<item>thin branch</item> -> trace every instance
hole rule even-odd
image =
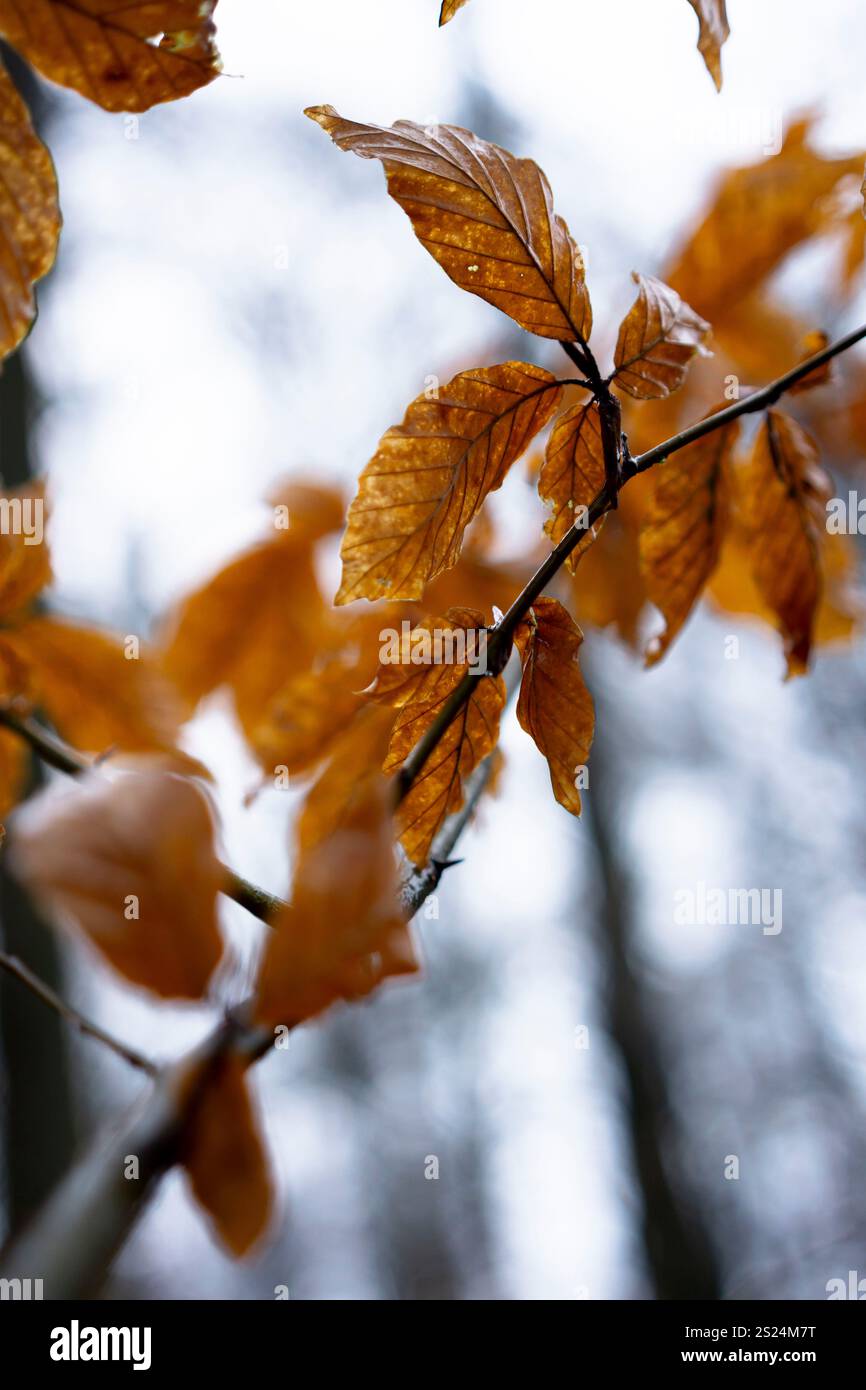
[[[13,709],[0,707],[0,725],[24,739],[43,761],[55,769],[72,776],[83,774],[98,765],[98,760],[89,759],[29,715],[17,714]],[[225,865],[224,893],[260,920],[271,925],[276,914],[286,906],[283,900],[250,882]]]
[[[213,1070],[235,1040],[238,1024],[229,1017],[208,1034],[204,1041],[172,1064],[158,1072],[151,1087],[119,1122],[106,1129],[67,1173],[40,1210],[0,1257],[0,1278],[38,1277],[43,1279],[45,1296],[50,1299],[89,1298],[99,1289],[111,1261],[123,1243],[160,1177],[177,1162],[187,1129]],[[137,1160],[134,1172],[130,1170],[130,1159]]]
[[[698,422],[633,460],[634,473],[642,473],[669,456],[744,415],[771,407],[789,390],[813,371],[827,363],[866,337],[866,324],[852,331],[796,366],[774,381],[718,412]]]
[[[428,863],[424,868],[416,870],[404,884],[402,890],[402,900],[408,916],[414,915],[426,899],[437,887],[446,868],[451,867],[453,862],[450,857],[458,841],[469,822],[492,776],[496,764],[497,750],[493,750],[475,769],[466,780],[464,805],[446,820],[432,844]],[[519,687],[521,665],[516,661],[505,674],[506,699],[509,703]]]
[[[131,1065],[153,1077],[158,1069],[154,1063],[87,1018],[58,995],[17,957],[0,950],[0,967],[19,980],[37,997],[81,1033],[102,1043]]]
[[[251,1066],[273,1051],[274,1033],[252,1023],[254,1000],[246,1000],[227,1015],[198,1046],[155,1074],[153,1086],[119,1125],[112,1123],[73,1166],[19,1238],[0,1252],[0,1278],[25,1277],[28,1271],[43,1279],[47,1299],[79,1299],[97,1292],[114,1257],[123,1244],[161,1177],[179,1161],[188,1129],[207,1081],[220,1058],[229,1050]],[[423,871],[409,882],[403,904],[407,919],[416,913],[437,884],[491,774],[493,754],[469,778],[465,806],[444,824],[433,850],[441,859],[436,872]],[[137,1178],[126,1177],[130,1155],[138,1159]]]
[[[273,927],[275,915],[288,906],[285,901],[232,871],[226,867],[227,880],[224,892],[247,911],[268,925]]]
[[[587,386],[593,390],[599,389],[602,384],[601,372],[594,354],[587,341],[580,337],[576,342],[560,341],[560,345],[567,356],[588,378]]]
[[[611,480],[612,467],[606,454],[606,482],[589,506],[587,518],[569,529],[532,576],[499,623],[491,632],[487,647],[488,671],[494,675],[499,672],[510,651],[516,629],[572,551],[605,514],[616,506],[618,491],[632,478],[707,435],[741,417],[769,407],[801,380],[866,337],[866,324],[850,332],[764,387],[683,431],[632,460],[622,444],[619,453],[626,458],[616,487]],[[404,763],[397,780],[396,800],[398,804],[405,798],[429,757],[454,719],[472,696],[476,681],[486,677],[480,674],[467,674],[455,688]],[[562,343],[567,355],[575,361],[570,344]]]
[[[79,1298],[100,1281],[114,1253],[119,1249],[158,1178],[179,1159],[183,1138],[213,1065],[230,1048],[252,1064],[271,1050],[271,1034],[250,1024],[249,1000],[224,1020],[199,1047],[156,1076],[153,1090],[123,1128],[77,1163],[19,1241],[4,1253],[0,1277],[17,1277],[28,1270],[41,1272],[49,1298]],[[616,503],[618,490],[632,477],[732,420],[770,405],[805,376],[866,336],[866,326],[847,335],[762,389],[632,461],[620,444],[627,465],[614,488],[609,478],[590,506],[586,525],[572,527],[537,570],[492,632],[488,647],[489,671],[501,673],[509,656],[517,626],[579,541]],[[436,885],[489,777],[492,766],[488,758],[470,778],[465,806],[444,826],[436,845],[437,863],[408,884],[407,915],[413,915]],[[405,795],[439,738],[474,690],[475,675],[462,680],[407,760],[398,781],[398,800]],[[0,722],[26,738],[51,765],[75,774],[90,766],[34,722],[0,711]],[[269,896],[238,879],[233,890],[261,905]],[[124,1165],[129,1154],[139,1157],[139,1181],[124,1180]],[[563,345],[571,360],[578,360],[573,345]]]
[[[11,707],[0,707],[0,724],[26,741],[46,764],[69,775],[79,775],[91,769],[95,764],[62,740],[30,715],[16,714]]]

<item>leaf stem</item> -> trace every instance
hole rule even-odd
[[[718,429],[747,414],[756,412],[776,404],[783,394],[813,371],[830,361],[866,337],[866,325],[862,325],[802,362],[774,381],[720,411],[694,424],[665,442],[638,456],[632,461],[634,474],[644,472],[670,455],[684,448]]]
[[[0,967],[19,980],[38,998],[83,1035],[88,1036],[102,1043],[128,1063],[151,1076],[156,1076],[158,1069],[154,1063],[83,1015],[58,995],[17,957],[0,950]]]
[[[0,707],[0,725],[21,737],[46,764],[68,775],[78,776],[98,765],[98,760],[90,759],[68,744],[30,715],[18,714],[10,707]],[[224,865],[225,875],[223,892],[260,920],[272,926],[276,914],[286,906],[283,900],[250,882]]]
[[[866,324],[848,333],[759,390],[695,424],[639,456],[631,459],[622,433],[616,446],[617,466],[614,471],[610,441],[605,442],[606,482],[590,505],[586,522],[571,527],[534,573],[490,635],[487,648],[488,667],[491,672],[500,671],[511,647],[516,629],[567,558],[594,525],[617,504],[618,491],[633,477],[646,471],[673,454],[740,417],[773,406],[782,395],[810,373],[866,338]],[[405,761],[396,781],[396,804],[404,799],[439,741],[474,692],[476,681],[486,677],[482,674],[467,674],[456,686]],[[600,377],[595,388],[602,415],[608,410],[607,436],[614,413],[604,403],[608,396],[616,400]],[[572,343],[560,344],[572,361],[578,361]]]

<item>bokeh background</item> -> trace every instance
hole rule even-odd
[[[601,723],[584,819],[577,825],[551,799],[546,765],[511,716],[505,722],[506,770],[419,927],[425,975],[307,1027],[255,1073],[282,1206],[272,1242],[241,1265],[221,1253],[177,1173],[166,1180],[108,1277],[109,1298],[268,1298],[284,1283],[294,1299],[478,1299],[825,1298],[827,1280],[866,1270],[866,943],[866,648],[859,637],[821,652],[812,677],[784,684],[781,645],[767,629],[701,610],[661,667],[649,673],[616,633],[590,631],[584,651]],[[432,376],[514,356],[565,369],[556,346],[528,339],[484,302],[459,292],[419,246],[373,164],[342,156],[301,113],[305,105],[330,101],[347,116],[387,124],[400,117],[462,124],[541,163],[587,261],[601,353],[632,300],[631,269],[658,273],[703,208],[721,168],[775,154],[792,114],[815,108],[819,149],[849,153],[866,145],[862,74],[866,14],[849,0],[787,0],[728,0],[732,31],[719,98],[695,50],[697,23],[686,1],[476,0],[438,33],[438,0],[333,0],[328,6],[220,0],[217,16],[226,76],[189,100],[136,117],[107,115],[68,93],[43,89],[43,121],[58,167],[66,230],[15,387],[29,392],[33,466],[50,481],[56,609],[125,632],[153,632],[170,606],[265,529],[267,489],[292,471],[351,485],[383,432]],[[13,1223],[39,1183],[136,1094],[139,1082],[93,1045],[22,1017],[15,984],[3,985],[5,1227]],[[258,776],[221,694],[207,701],[187,731],[187,746],[216,772],[227,856],[237,869],[279,893],[289,885],[288,825],[299,793],[267,790],[245,805]],[[59,964],[68,996],[142,1049],[169,1058],[208,1027],[202,1011],[156,1008],[65,944]],[[866,314],[857,283],[840,300],[831,247],[812,247],[785,260],[778,293],[809,324],[843,332]],[[784,929],[676,925],[673,895],[697,884],[782,889]],[[536,545],[543,511],[519,466],[491,506],[505,552]],[[241,959],[251,959],[259,942],[249,918],[228,904],[225,923]],[[725,660],[725,637],[740,636],[740,659]],[[4,919],[23,909],[5,884]]]

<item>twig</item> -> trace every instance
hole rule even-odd
[[[122,1246],[160,1178],[179,1161],[187,1131],[205,1084],[220,1058],[230,1050],[251,1066],[273,1049],[273,1033],[252,1023],[253,1001],[247,1000],[228,1015],[198,1047],[155,1075],[153,1088],[121,1123],[100,1136],[63,1179],[21,1237],[0,1253],[0,1278],[42,1277],[47,1299],[78,1299],[91,1296],[99,1287],[115,1254]],[[481,763],[468,782],[465,806],[444,824],[433,850],[442,857],[435,877],[424,870],[410,885],[404,904],[407,918],[415,914],[435,888],[491,774],[492,756]],[[138,1159],[138,1178],[124,1176],[130,1155]]]
[[[235,1021],[227,1018],[202,1043],[156,1075],[153,1086],[118,1124],[113,1124],[71,1168],[17,1240],[4,1250],[0,1262],[0,1278],[38,1277],[43,1280],[45,1298],[54,1299],[91,1297],[103,1281],[108,1266],[127,1236],[161,1175],[177,1162],[186,1130],[213,1069],[233,1042],[237,1027]],[[137,1160],[134,1176],[130,1173],[130,1158]]]
[[[251,1063],[270,1051],[270,1034],[246,1022],[247,1003],[219,1026],[199,1048],[156,1076],[152,1094],[107,1145],[92,1150],[69,1173],[22,1238],[3,1257],[0,1278],[20,1277],[29,1270],[43,1278],[49,1298],[74,1298],[89,1293],[126,1237],[157,1179],[178,1160],[185,1130],[213,1065],[230,1048]],[[770,405],[807,374],[866,337],[866,326],[847,335],[762,389],[631,461],[628,457],[615,488],[609,478],[589,508],[587,524],[571,528],[524,587],[492,634],[488,646],[488,668],[502,671],[517,626],[554,574],[591,527],[616,504],[617,491],[632,477],[732,420]],[[435,887],[489,777],[490,759],[481,764],[470,780],[464,807],[444,826],[436,845],[437,863],[408,885],[407,914],[414,914]],[[405,795],[441,735],[471,695],[478,676],[466,676],[407,760],[398,782],[398,800]],[[0,723],[24,736],[53,765],[75,773],[85,770],[57,739],[47,738],[39,725],[0,711]],[[260,905],[270,897],[235,877],[233,891]],[[140,1158],[139,1182],[123,1179],[125,1157],[131,1153]],[[581,357],[581,366],[600,388],[592,359]],[[567,344],[567,355],[578,360]]]
[[[813,371],[827,363],[866,337],[866,324],[852,331],[796,366],[774,381],[718,412],[698,422],[633,460],[634,473],[642,473],[669,456],[744,415],[771,407],[793,386]]]
[[[425,900],[437,887],[446,868],[453,866],[450,856],[473,814],[493,774],[497,753],[496,749],[479,764],[466,781],[464,805],[446,820],[431,846],[429,861],[425,867],[414,872],[402,887],[402,901],[409,917],[417,912]],[[511,701],[519,685],[520,665],[516,662],[505,674],[507,701]]]
[[[78,775],[88,771],[94,766],[93,762],[66,743],[30,715],[18,714],[10,707],[0,707],[0,724],[26,741],[46,764],[69,775]]]
[[[227,868],[227,883],[223,891],[237,903],[269,926],[273,926],[276,915],[287,906],[284,900],[268,892]]]
[[[17,957],[0,950],[0,967],[15,977],[28,988],[44,1003],[55,1011],[69,1024],[81,1033],[102,1043],[131,1065],[154,1077],[158,1070],[154,1063],[87,1018],[58,995]]]
[[[771,406],[787,391],[805,377],[866,337],[866,324],[837,340],[764,387],[686,429],[638,457],[630,459],[621,444],[619,452],[625,455],[625,467],[621,468],[618,485],[612,482],[612,462],[606,451],[606,482],[588,508],[587,518],[569,529],[532,576],[499,623],[491,632],[487,647],[488,669],[494,672],[498,670],[511,647],[516,629],[572,551],[605,514],[616,506],[618,491],[632,478],[707,435],[743,416]],[[396,800],[398,804],[403,800],[447,729],[473,694],[476,681],[486,676],[468,673],[454,689],[404,763],[397,780]],[[599,402],[601,408],[608,385],[602,381]],[[576,360],[568,344],[561,344],[570,358]]]
[[[15,713],[13,709],[0,707],[0,725],[15,733],[27,742],[44,762],[57,770],[72,776],[83,774],[99,764],[82,754],[31,716]],[[250,882],[224,865],[225,871],[223,892],[260,920],[271,925],[277,913],[286,906],[283,900]]]

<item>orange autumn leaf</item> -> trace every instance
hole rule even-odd
[[[184,700],[193,708],[203,696],[225,685],[231,689],[241,724],[248,731],[256,726],[269,702],[293,675],[311,666],[327,620],[315,572],[312,539],[303,528],[298,536],[291,528],[249,548],[181,603],[168,623],[163,662],[166,673]]]
[[[307,793],[295,829],[296,843],[301,854],[328,839],[344,824],[358,798],[366,794],[366,782],[372,770],[379,770],[385,758],[394,721],[394,713],[390,708],[368,703],[362,706],[351,723],[337,736],[331,747],[329,760]]]
[[[390,788],[380,773],[367,769],[350,802],[342,807],[337,822],[302,850],[296,868],[291,902],[278,916],[268,937],[258,985],[257,1021],[267,1026],[292,1026],[321,1012],[336,1001],[364,997],[388,976],[410,972],[416,968],[411,939],[401,910],[390,806]]]
[[[80,93],[108,111],[144,111],[155,104],[184,97],[213,80],[220,70],[212,16],[217,0],[148,0],[130,4],[109,0],[7,0],[0,0],[0,34],[46,77]]]
[[[832,361],[825,361],[788,389],[788,394],[798,394],[827,384],[832,378]],[[824,331],[814,330],[808,334],[804,340],[801,358],[803,363],[820,352],[829,345],[829,337]]]
[[[342,528],[345,512],[345,503],[342,491],[334,486],[290,476],[276,483],[268,493],[267,501],[274,509],[274,525],[289,533],[293,543],[299,540],[316,541]]]
[[[442,0],[439,19],[439,23],[440,27],[448,23],[469,0]]]
[[[821,587],[819,540],[825,517],[824,505],[832,490],[820,466],[817,445],[795,420],[778,410],[770,410],[762,424],[747,466],[742,471],[742,514],[748,537],[751,568],[758,591],[774,615],[784,638],[789,677],[804,673],[808,666]]]
[[[273,1194],[268,1162],[252,1105],[242,1060],[229,1053],[220,1057],[204,1083],[201,1095],[196,1099],[181,1144],[181,1159],[196,1199],[207,1212],[221,1240],[235,1256],[243,1256],[265,1232],[272,1214]]]
[[[523,585],[531,568],[526,557],[507,557],[500,561],[485,558],[480,552],[464,550],[457,565],[434,580],[425,593],[425,602],[434,612],[444,612],[451,608],[466,605],[483,611],[486,620],[492,620],[494,605],[504,610],[510,600]]]
[[[559,804],[574,815],[580,815],[581,801],[577,785],[577,777],[585,768],[593,736],[595,719],[593,702],[580,670],[578,655],[584,636],[564,607],[554,599],[542,597],[534,602],[527,620],[518,628],[514,638],[524,666],[516,715],[522,727],[530,735],[548,762],[554,795]]]
[[[413,624],[403,623],[399,631],[394,629],[388,641],[383,642],[376,676],[366,693],[369,698],[399,710],[416,697],[417,693],[428,682],[432,666],[464,667],[468,662],[477,663],[484,659],[487,637],[483,616],[479,611],[461,606],[449,610],[444,618],[428,615]]]
[[[342,546],[343,578],[335,602],[342,605],[360,597],[419,600],[428,582],[457,563],[465,530],[489,494],[500,487],[509,468],[553,415],[562,390],[553,374],[529,364],[512,362],[461,373],[430,398],[422,394],[409,407],[402,424],[389,430],[360,477],[358,494],[351,505]]]
[[[652,666],[662,658],[688,618],[704,586],[717,565],[728,518],[728,475],[740,425],[735,421],[687,447],[660,465],[654,475],[652,497],[640,531],[640,562],[648,596],[665,618],[665,630],[652,640],[646,654],[646,665]]]
[[[351,723],[361,703],[357,667],[351,668],[338,659],[323,668],[299,673],[290,678],[271,702],[261,720],[250,732],[250,742],[259,763],[267,773],[284,766],[288,773],[302,773],[312,767],[326,755],[334,739]]]
[[[350,615],[345,610],[331,615],[331,622],[323,633],[312,667],[292,674],[261,712],[257,721],[246,728],[248,743],[266,775],[284,768],[289,774],[306,772],[328,755],[335,740],[349,726],[364,703],[364,690],[369,684],[377,667],[383,635],[407,610],[376,605]]]
[[[65,739],[81,750],[103,754],[115,748],[131,751],[155,751],[172,749],[177,735],[178,715],[172,692],[147,652],[134,656],[126,640],[53,617],[34,616],[3,632],[4,640],[27,669],[33,699]]]
[[[160,996],[200,1000],[222,953],[215,901],[226,876],[214,850],[214,821],[205,795],[191,781],[143,762],[139,769],[106,777],[97,772],[88,773],[61,796],[45,792],[19,810],[11,826],[11,862],[14,872],[60,922],[75,924],[122,976]]]
[[[843,292],[850,291],[866,260],[866,203],[861,198],[856,206],[848,215],[843,225],[842,236],[841,276]]]
[[[321,671],[304,673],[290,680],[270,708],[267,725],[260,729],[253,744],[261,763],[284,763],[289,772],[304,772],[320,761],[330,748],[334,740],[352,721],[358,712],[361,701],[360,692],[347,684],[347,668],[341,663],[333,663]]]
[[[866,614],[863,596],[857,585],[858,558],[855,539],[848,534],[820,531],[819,536],[819,557],[823,581],[813,632],[813,645],[830,645],[850,641],[862,625]],[[709,583],[707,593],[716,609],[729,614],[755,618],[774,629],[778,628],[775,615],[758,590],[752,571],[750,547],[742,526],[734,526],[725,541],[719,566]]]
[[[396,663],[382,664],[372,696],[398,709],[384,766],[385,773],[397,772],[473,662],[482,667],[484,616],[478,612],[454,609],[441,618],[428,618],[413,630],[407,650]],[[500,676],[477,675],[475,690],[443,735],[397,809],[396,820],[400,841],[409,859],[418,866],[427,863],[433,841],[447,818],[463,805],[465,780],[497,744],[500,718],[505,702],[505,686]],[[412,654],[423,651],[431,638],[432,663],[415,661]]]
[[[728,308],[720,321],[714,321],[714,347],[720,358],[703,374],[714,403],[717,397],[719,380],[734,376],[740,384],[772,379],[788,371],[796,360],[803,355],[804,345],[809,336],[808,326],[766,294],[760,288]],[[688,384],[699,374],[695,371]]]
[[[0,63],[0,234],[0,360],[12,352],[26,336],[36,314],[34,286],[51,268],[55,259],[60,231],[60,217],[55,170],[50,154],[33,129],[27,109],[5,69]]]
[[[0,817],[5,817],[17,805],[26,789],[30,765],[30,753],[24,741],[11,731],[0,728]]]
[[[830,533],[821,531],[819,551],[823,582],[814,631],[815,645],[836,644],[850,641],[862,627],[866,611],[863,592],[859,585],[859,566],[856,540],[851,535]]]
[[[662,398],[681,387],[689,364],[695,355],[709,355],[704,343],[711,327],[671,288],[653,277],[633,272],[632,278],[638,286],[638,297],[620,327],[615,353],[615,382],[637,399]]]
[[[640,573],[638,539],[642,511],[635,501],[640,480],[636,478],[620,495],[618,509],[606,517],[604,530],[597,543],[581,553],[570,584],[569,605],[579,624],[604,629],[613,626],[626,643],[636,647],[640,621],[647,599],[643,577]]]
[[[29,605],[52,579],[49,549],[44,537],[45,507],[44,489],[40,484],[30,483],[24,487],[0,493],[0,518],[4,519],[0,532],[0,619],[8,619]]]
[[[330,106],[309,107],[306,114],[320,125],[342,149],[383,161],[389,192],[408,215],[419,240],[455,283],[498,307],[531,333],[563,341],[588,340],[593,322],[581,253],[562,219],[554,213],[551,190],[543,172],[532,160],[519,158],[464,129],[445,125],[424,126],[401,120],[389,129],[345,120]]]
[[[752,165],[731,170],[721,177],[706,214],[666,271],[666,280],[718,328],[717,319],[722,319],[778,267],[791,250],[824,229],[830,219],[830,195],[845,175],[862,174],[863,154],[847,158],[825,158],[809,146],[812,118],[803,118],[788,127],[781,151]]]
[[[718,91],[722,89],[721,50],[731,33],[727,18],[725,0],[688,0],[698,17],[700,26],[698,48]]]
[[[554,545],[558,543],[584,511],[588,508],[605,483],[605,464],[598,403],[591,399],[571,407],[559,417],[551,434],[538,481],[538,492],[543,502],[552,504],[552,514],[545,522],[545,531]],[[593,537],[588,537],[566,559],[566,565],[573,572],[580,554]]]

